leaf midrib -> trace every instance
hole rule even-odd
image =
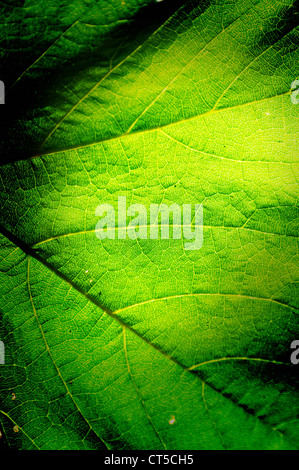
[[[229,397],[223,394],[221,390],[218,389],[213,385],[203,380],[195,370],[187,367],[177,359],[176,359],[169,355],[159,347],[151,342],[140,333],[120,318],[110,309],[101,304],[95,299],[78,286],[64,274],[57,270],[48,262],[41,257],[36,252],[17,237],[0,225],[0,233],[18,247],[26,254],[35,259],[61,279],[66,282],[93,304],[109,315],[113,319],[117,321],[122,326],[135,335],[148,345],[157,351],[169,360],[179,366],[185,372],[187,372],[193,375],[199,380],[213,390],[220,394],[224,398],[230,401],[235,406],[239,407],[248,414],[256,419],[264,426],[280,434],[284,439],[284,433],[278,429],[274,428],[269,424],[264,422],[260,417],[255,415],[252,411],[252,414],[247,407],[243,407],[240,403],[234,401]]]

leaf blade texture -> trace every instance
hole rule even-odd
[[[298,335],[298,108],[290,101],[291,85],[298,75],[298,27],[295,2],[254,0],[239,1],[109,2],[54,1],[42,12],[38,1],[28,1],[28,7],[1,6],[1,27],[8,31],[0,46],[7,93],[0,146],[3,162],[0,171],[0,267],[0,339],[5,343],[5,364],[0,366],[0,418],[3,447],[22,449],[191,449],[298,449],[298,374],[290,359],[290,344]],[[200,250],[186,251],[182,240],[97,239],[95,208],[103,202],[116,208],[119,195],[127,197],[127,204],[142,204],[149,210],[151,204],[204,204],[204,244]]]

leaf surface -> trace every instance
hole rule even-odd
[[[6,67],[7,115],[3,121],[5,130],[0,145],[4,163],[0,170],[0,296],[0,339],[5,343],[6,363],[0,366],[0,416],[4,446],[25,449],[294,449],[298,448],[298,381],[295,366],[290,361],[290,344],[298,335],[298,108],[290,101],[291,84],[298,74],[298,27],[295,2],[258,0],[161,2],[66,2],[55,0],[43,14],[39,2],[29,0],[24,7],[1,6],[7,44],[2,42],[2,59]],[[128,204],[143,204],[149,212],[150,204],[204,204],[204,242],[201,250],[185,250],[183,239],[97,239],[95,209],[100,203],[117,206],[118,196],[126,196]],[[13,31],[28,31],[19,38]]]

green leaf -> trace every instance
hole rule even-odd
[[[290,359],[292,341],[298,338],[298,128],[298,107],[291,100],[291,83],[298,77],[299,41],[297,3],[291,0],[175,1],[52,1],[42,6],[37,0],[1,5],[1,74],[7,90],[6,103],[0,110],[2,120],[0,186],[0,313],[0,339],[5,345],[5,364],[0,366],[0,446],[21,449],[298,449],[298,371]],[[183,239],[98,239],[95,232],[98,204],[117,206],[118,196],[126,196],[128,204],[143,204],[149,212],[150,204],[204,204],[203,246],[200,250],[185,250]]]

